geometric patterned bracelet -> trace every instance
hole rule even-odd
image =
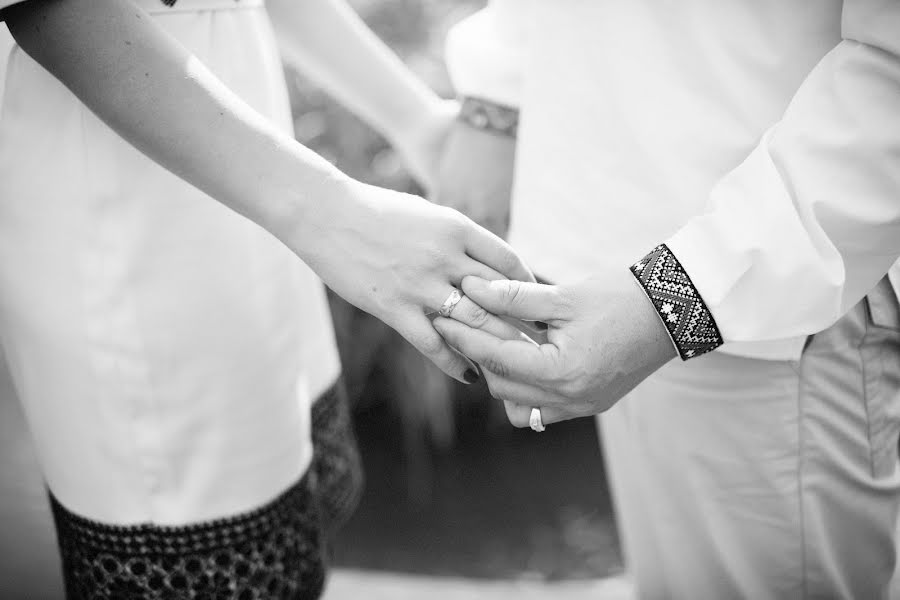
[[[457,119],[479,130],[491,132],[516,139],[519,120],[519,111],[515,108],[495,103],[484,99],[472,97],[463,97],[461,107]]]
[[[660,244],[629,269],[645,291],[663,322],[680,356],[684,360],[696,357],[711,351],[723,344],[723,339],[711,313],[685,270],[671,251],[665,244]]]

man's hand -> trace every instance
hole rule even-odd
[[[516,142],[514,138],[492,132],[477,129],[467,124],[457,121],[449,133],[442,158],[438,166],[436,185],[431,191],[431,201],[456,209],[500,237],[504,237],[509,227],[510,201],[514,167]]]
[[[649,300],[627,269],[609,270],[598,278],[567,286],[553,286],[514,281],[488,281],[475,277],[466,277],[461,286],[475,309],[454,310],[452,319],[438,318],[433,325],[454,348],[481,365],[493,395],[505,402],[510,421],[517,427],[527,427],[531,407],[540,407],[545,424],[604,412],[629,391],[676,355],[672,342]],[[524,340],[495,315],[548,323],[547,343],[539,344]]]

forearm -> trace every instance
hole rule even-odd
[[[445,54],[448,71],[458,96],[476,98],[506,107],[517,108],[521,106],[530,33],[532,26],[532,10],[527,3],[516,0],[492,0],[487,7],[454,26],[447,35]]]
[[[268,0],[267,5],[285,59],[309,76],[340,102],[392,141],[401,145],[405,137],[412,135],[440,109],[441,99],[418,78],[407,67],[362,21],[344,0]]]
[[[7,10],[8,26],[22,48],[75,93],[100,119],[153,160],[236,211],[279,236],[303,223],[314,226],[317,203],[335,198],[345,177],[328,163],[281,132],[232,93],[194,57],[127,0],[33,0]]]

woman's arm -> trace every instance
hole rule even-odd
[[[195,57],[154,23],[153,19],[126,0],[31,0],[6,9],[7,25],[19,45],[66,86],[115,131],[159,164],[274,233],[290,222],[304,222],[313,217],[307,195],[332,199],[346,179],[337,169],[284,134],[232,93]]]
[[[432,186],[443,144],[457,111],[456,103],[442,100],[413,73],[363,22],[345,0],[267,0],[267,6],[285,60],[313,79],[335,98],[385,136],[403,154],[414,175],[426,186]]]
[[[20,46],[59,79],[96,114],[123,137],[155,161],[234,210],[266,228],[309,264],[338,294],[394,327],[450,375],[463,380],[471,365],[447,347],[423,313],[437,309],[455,285],[469,272],[524,278],[530,274],[509,246],[454,212],[431,205],[421,199],[357,183],[276,128],[237,97],[187,51],[128,0],[32,0],[6,9],[7,24]]]

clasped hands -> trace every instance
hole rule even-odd
[[[514,249],[458,212],[417,198],[348,180],[340,186],[342,191],[301,221],[304,232],[290,237],[304,240],[306,262],[342,297],[386,322],[449,375],[470,383],[478,376],[472,361],[480,365],[492,394],[504,401],[510,421],[517,426],[527,426],[532,407],[541,408],[544,424],[603,412],[642,380],[676,355],[660,318],[626,266],[607,269],[582,282],[560,286],[538,284]],[[425,315],[436,312],[455,287],[465,294],[447,318],[439,317],[430,322]],[[546,323],[545,330],[537,334],[533,322]]]
[[[480,365],[493,396],[502,400],[512,425],[527,427],[532,408],[540,408],[544,424],[603,412],[659,367],[677,355],[664,326],[626,265],[594,274],[594,278],[576,284],[556,286],[502,279],[491,281],[475,276],[464,277],[460,286],[465,295],[447,318],[436,318],[432,324],[452,348]],[[508,226],[516,140],[456,123],[451,127],[436,163],[431,196],[437,203],[454,208],[502,238]],[[536,332],[534,322],[547,324],[546,331]]]
[[[608,270],[596,278],[571,285],[559,286],[508,280],[489,281],[475,276],[464,277],[461,286],[464,297],[451,312],[450,318],[438,317],[432,322],[435,328],[453,348],[481,366],[492,395],[503,401],[510,422],[517,427],[527,427],[532,407],[540,407],[544,424],[602,413],[644,379],[676,355],[675,351],[658,316],[627,268]],[[546,330],[538,334],[536,324],[546,324]]]
[[[443,148],[442,156],[420,161],[435,171],[433,195],[440,207],[419,198],[340,179],[335,195],[318,203],[315,211],[284,222],[302,224],[302,230],[282,237],[299,240],[307,252],[298,252],[336,293],[390,325],[452,378],[471,383],[478,376],[474,363],[480,365],[492,394],[504,402],[509,419],[515,426],[527,427],[532,408],[540,408],[544,424],[602,412],[676,354],[661,320],[625,265],[594,274],[594,278],[573,285],[539,285],[515,250],[500,240],[507,226],[514,142],[452,124],[449,139],[442,143],[418,142],[418,147]],[[455,287],[465,293],[447,317],[437,317],[431,323],[425,316],[436,312]],[[547,325],[538,333],[535,321]],[[413,143],[406,154],[417,154]],[[417,151],[424,158],[429,151]]]

